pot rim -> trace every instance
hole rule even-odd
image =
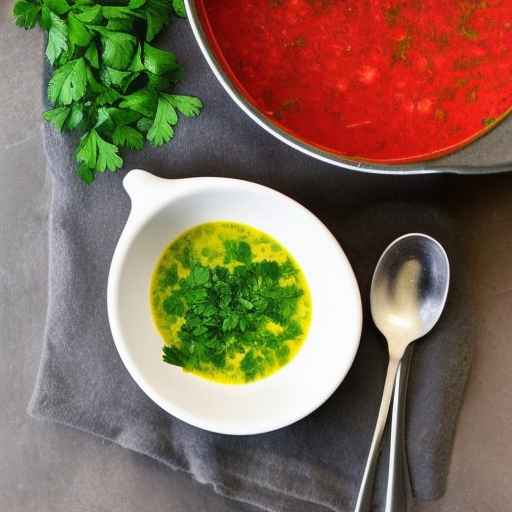
[[[203,55],[218,81],[236,104],[256,123],[279,140],[299,151],[309,156],[332,165],[354,171],[376,174],[401,175],[443,174],[461,174],[468,175],[491,174],[512,171],[512,161],[481,166],[463,165],[446,165],[427,162],[412,164],[399,164],[393,165],[354,160],[349,159],[334,152],[326,150],[306,142],[286,131],[261,113],[255,106],[251,104],[237,88],[222,66],[211,46],[202,24],[197,8],[197,0],[185,0],[187,15],[195,38]]]

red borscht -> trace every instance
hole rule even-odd
[[[351,158],[375,162],[402,163],[431,159],[458,149],[489,130],[509,112],[512,106],[512,0],[198,0],[197,5],[203,24],[217,56],[239,90],[263,113],[282,128],[306,142]]]

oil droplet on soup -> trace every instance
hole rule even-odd
[[[306,338],[310,324],[312,311],[311,296],[304,274],[290,253],[277,241],[265,233],[247,225],[230,222],[213,222],[196,226],[180,236],[165,249],[153,274],[150,293],[150,303],[155,324],[164,341],[163,360],[204,378],[227,384],[241,384],[267,377],[289,362],[298,353]]]

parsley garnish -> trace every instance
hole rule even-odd
[[[191,117],[198,116],[203,106],[199,99],[191,96],[171,94],[172,89],[181,76],[182,70],[173,53],[156,48],[151,42],[170,21],[173,16],[185,17],[184,0],[120,0],[114,5],[107,1],[85,0],[18,0],[13,7],[17,26],[30,29],[38,25],[48,33],[46,55],[53,68],[53,74],[48,85],[48,97],[54,107],[43,114],[44,119],[61,131],[78,130],[82,136],[75,156],[78,163],[77,174],[87,183],[91,183],[98,172],[117,171],[124,163],[119,153],[121,148],[141,150],[146,141],[156,146],[169,142],[173,137],[180,115]]]
[[[300,338],[304,334],[297,318],[299,301],[305,292],[296,279],[299,271],[295,264],[289,259],[282,263],[271,260],[255,260],[249,243],[244,240],[224,240],[224,265],[206,266],[195,255],[190,243],[183,241],[174,247],[173,258],[188,272],[180,278],[177,263],[167,263],[158,268],[154,285],[164,298],[157,304],[166,324],[179,326],[173,339],[163,349],[163,361],[193,372],[231,371],[235,360],[245,380],[250,381],[267,374],[270,369],[281,366],[287,362],[290,356],[289,342]]]

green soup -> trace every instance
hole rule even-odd
[[[184,233],[166,248],[158,263],[152,279],[150,295],[151,308],[156,326],[164,341],[163,360],[202,377],[222,383],[239,384],[253,381],[270,375],[291,360],[302,346],[311,322],[311,296],[304,274],[289,252],[272,237],[247,225],[230,222],[213,222],[197,226]]]

